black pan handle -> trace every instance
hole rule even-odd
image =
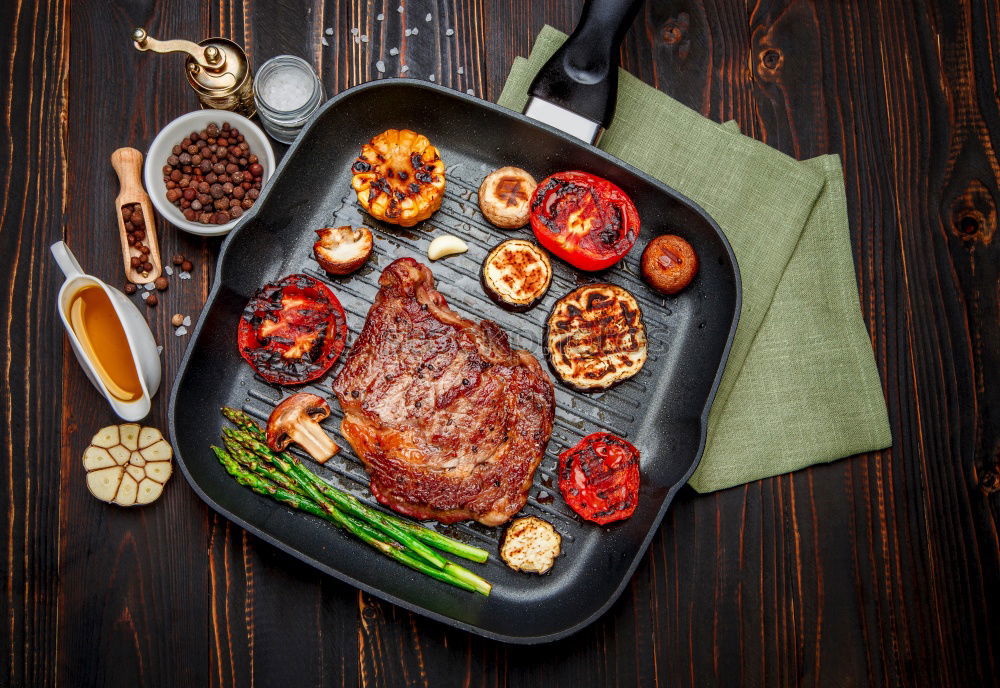
[[[613,119],[616,104],[620,45],[644,0],[586,0],[577,26],[568,39],[540,70],[529,87],[528,94],[559,106],[607,128]]]

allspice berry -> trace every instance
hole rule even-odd
[[[175,266],[179,266],[183,263],[185,259],[183,255],[179,254],[174,254],[172,261]]]
[[[161,276],[154,279],[154,285],[158,291],[165,291],[168,286],[168,281],[166,277]]]
[[[136,293],[137,289],[136,284],[129,282],[124,287],[124,292],[128,295],[132,295]]]
[[[158,297],[154,293],[150,293],[148,297],[145,300],[146,305],[150,307],[155,307],[158,303]]]
[[[184,317],[181,313],[175,313],[171,319],[171,324],[176,327],[179,327],[183,325]]]
[[[186,272],[191,272],[193,269],[193,264],[188,260],[184,260],[181,264],[181,269]]]

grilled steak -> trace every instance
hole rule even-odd
[[[368,469],[372,494],[385,505],[419,519],[434,519],[446,524],[470,518],[490,526],[506,522],[524,506],[535,470],[543,455],[554,418],[554,387],[537,360],[528,351],[511,349],[506,334],[493,322],[485,320],[477,324],[454,313],[435,287],[431,270],[411,258],[402,258],[389,265],[380,276],[380,289],[369,312],[363,329],[333,386],[345,414],[340,430]]]

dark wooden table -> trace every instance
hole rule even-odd
[[[861,301],[889,404],[895,448],[701,497],[687,490],[677,501],[623,596],[601,620],[568,641],[535,648],[507,647],[425,620],[317,573],[213,514],[177,474],[158,504],[130,511],[98,503],[86,491],[80,456],[93,431],[115,419],[78,368],[56,319],[55,296],[61,279],[47,246],[66,239],[88,270],[115,285],[124,284],[112,211],[117,185],[107,158],[120,145],[145,149],[162,124],[197,106],[178,58],[137,53],[127,36],[139,24],[160,38],[224,35],[244,44],[256,62],[290,52],[314,62],[330,94],[380,75],[374,64],[382,58],[391,76],[401,63],[389,47],[402,46],[409,74],[496,99],[514,56],[526,54],[543,23],[570,30],[580,2],[405,0],[405,14],[392,2],[282,0],[196,1],[10,0],[0,4],[3,127],[0,142],[0,372],[2,580],[0,682],[4,685],[294,686],[317,685],[415,686],[848,685],[974,686],[996,684],[1000,665],[1000,475],[1000,237],[996,237],[1000,174],[1000,11],[995,1],[945,0],[651,0],[626,38],[624,67],[714,120],[736,119],[746,132],[800,159],[833,151],[843,156]],[[148,422],[164,427],[167,391],[188,339],[176,337],[168,321],[175,311],[196,317],[212,280],[219,240],[199,240],[160,224],[163,254],[185,253],[197,264],[191,282],[174,281],[148,318],[163,349],[165,382]],[[370,39],[353,43],[352,26]]]

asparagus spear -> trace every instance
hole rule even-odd
[[[285,489],[245,470],[223,449],[213,446],[211,448],[227,472],[241,484],[259,493],[270,497],[311,514],[331,521],[344,528],[368,544],[401,563],[422,573],[460,588],[485,595],[489,595],[492,585],[469,570],[453,565],[442,569],[433,567],[404,550],[378,539],[378,533],[364,524],[355,521],[334,510],[332,513],[321,508],[311,501],[298,494]]]
[[[487,551],[460,541],[401,518],[372,509],[366,506],[353,496],[333,488],[320,477],[305,469],[305,477],[315,485],[318,490],[331,499],[336,499],[335,493],[355,502],[360,507],[379,514],[385,519],[422,541],[440,550],[480,563],[487,561],[489,555]],[[223,415],[241,430],[245,432],[253,439],[265,444],[265,435],[263,429],[243,411],[225,406],[222,410]],[[272,452],[292,463],[301,463],[298,459],[286,452]]]

